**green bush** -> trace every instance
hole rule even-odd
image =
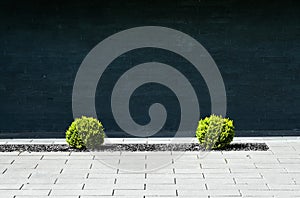
[[[70,147],[81,149],[86,148],[91,149],[95,149],[99,148],[99,146],[103,144],[104,140],[104,129],[101,123],[96,119],[95,118],[82,116],[81,118],[76,118],[72,123],[66,132],[66,140]]]
[[[221,149],[229,145],[231,141],[232,141],[235,134],[234,130],[233,121],[227,118],[223,118],[222,116],[211,115],[210,117],[206,117],[205,119],[201,119],[198,124],[198,126],[196,132],[196,137],[198,138],[200,145],[207,149]]]

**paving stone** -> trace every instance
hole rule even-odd
[[[173,174],[155,174],[147,173],[146,175],[147,179],[154,179],[152,178],[159,179],[169,178],[174,179],[176,177],[175,174],[171,173]]]
[[[266,180],[262,178],[260,179],[244,178],[235,178],[234,181],[238,184],[246,184],[250,185],[255,184],[263,185],[267,184],[267,181]]]
[[[293,178],[294,178],[292,174],[279,174],[267,173],[263,173],[262,175],[265,180],[269,183],[276,184],[295,184],[295,182]]]
[[[37,167],[38,165],[38,163],[22,163],[16,164],[18,163],[14,163],[10,165],[9,168],[13,168],[26,169],[33,169]]]
[[[93,151],[89,152],[71,152],[70,151],[69,156],[92,156],[99,157],[104,156],[108,157],[113,156],[120,156],[121,152],[117,151],[111,152],[102,152]]]
[[[266,185],[270,188],[268,189],[275,190],[298,190],[299,192],[299,196],[300,194],[300,185],[293,184],[287,185],[289,184],[283,185],[285,184],[274,184],[270,183]]]
[[[88,177],[88,173],[83,172],[80,172],[72,174],[70,173],[65,173],[57,174],[59,175],[53,174],[57,176],[57,178],[86,178]],[[48,174],[42,174],[46,176]]]
[[[0,156],[16,156],[20,155],[20,152],[16,151],[12,152],[0,152]]]
[[[182,174],[178,173],[177,175],[176,173],[174,177],[177,179],[182,178],[203,178],[204,177],[202,173],[200,173],[194,174],[196,173],[192,174]]]
[[[26,152],[22,152],[18,155],[23,156],[31,156],[36,155],[41,156],[45,155],[43,156],[69,156],[70,154],[70,152],[30,152],[24,151]]]
[[[144,196],[142,195],[135,195],[131,196],[126,196],[126,198],[144,198]],[[100,197],[107,198],[125,198],[125,196],[102,196]],[[80,196],[80,198],[98,198],[98,196]]]
[[[255,164],[255,167],[259,169],[281,169],[285,167],[285,166],[279,163],[277,164]]]
[[[250,168],[248,169],[255,168],[256,168],[255,164],[247,164],[243,163],[245,164],[201,164],[201,167],[204,169],[214,169],[235,168],[241,168],[245,169]]]
[[[96,173],[92,173],[88,175],[88,178],[91,179],[102,179],[111,178],[115,178],[119,175],[115,174],[106,174]],[[133,177],[131,178],[136,178],[134,177]]]
[[[0,190],[19,190],[21,188],[23,184],[21,183],[17,184],[11,183],[13,184],[1,184],[0,182]]]
[[[174,172],[173,173],[173,168],[171,167],[164,167],[162,168],[150,170],[145,170],[145,173],[156,174],[173,174]],[[121,171],[120,169],[119,174],[123,172]]]
[[[5,189],[6,193],[10,193],[14,195],[20,195],[35,196],[47,196],[49,194],[50,190],[6,190]]]
[[[2,197],[9,198],[14,198],[15,197],[15,193],[13,193],[17,190],[0,190],[0,193]]]
[[[279,162],[276,158],[272,157],[273,158],[263,158],[247,159],[227,159],[228,164],[241,164],[246,163],[251,164],[255,163],[256,164],[278,164]]]
[[[222,168],[218,169],[201,169],[200,171],[203,173],[230,173],[230,168]]]
[[[73,185],[67,184],[25,184],[22,188],[22,189],[27,190],[49,190],[53,189],[70,190],[81,190],[83,188],[83,184],[71,184]]]
[[[135,171],[135,170],[139,171],[145,169],[146,169],[147,165],[148,164],[142,163],[125,163],[121,164],[118,164],[114,166],[113,167],[124,170],[128,170]]]
[[[224,158],[216,159],[210,159],[205,158],[197,160],[202,164],[226,164],[226,162]]]
[[[111,168],[109,167],[105,167],[105,169],[79,169],[81,168],[70,169],[64,168],[61,173],[62,174],[75,174],[79,173],[86,174],[91,173],[98,174],[102,173],[100,174],[117,174],[118,170],[118,169]]]
[[[278,158],[279,163],[286,164],[298,164],[300,168],[300,158]]]
[[[257,190],[263,190],[261,189],[267,190],[269,189],[267,185],[265,184],[233,184],[229,184],[221,185],[217,183],[210,183],[206,185],[209,190],[220,190],[233,189],[238,190],[243,189],[247,189],[252,190],[250,189]]]
[[[108,166],[106,165],[110,165],[111,167],[111,165],[115,166],[119,164],[120,162],[119,158],[111,159],[113,158],[106,158],[100,159],[96,158],[92,161],[94,162],[90,162],[96,167],[99,167],[104,165]]]
[[[123,183],[128,184],[132,184],[143,183],[143,184],[147,181],[143,178],[119,178],[116,180],[116,184],[125,184]]]
[[[96,170],[111,169],[118,169],[118,166],[113,164],[106,164],[98,162],[95,162],[91,164],[90,167],[68,167],[68,169],[92,169]]]
[[[194,187],[194,184],[205,184],[206,180],[205,180],[202,178],[191,178],[193,179],[185,178],[176,178],[176,184],[179,185],[193,185]],[[232,182],[233,184],[233,179]]]
[[[55,189],[51,191],[50,196],[61,196],[78,195],[82,196],[86,195],[93,196],[104,196],[102,195],[111,196],[112,194],[112,190],[110,189],[92,190],[61,190]]]
[[[170,168],[170,169],[174,168],[173,164],[169,163],[158,163],[160,164],[156,163],[147,163],[146,165],[146,169],[149,171],[154,171],[159,170],[163,168]],[[179,168],[187,168],[185,167],[176,167]]]
[[[30,171],[32,173],[49,174],[60,174],[63,169],[64,168],[60,167],[41,168],[38,167],[34,169],[27,169],[27,171]],[[18,170],[18,169],[13,169],[13,171],[14,171]],[[20,170],[21,170],[20,168],[19,171]]]
[[[92,155],[77,155],[73,156],[75,155],[70,156],[60,155],[59,156],[55,155],[46,155],[42,157],[42,160],[58,160],[63,159],[67,160],[65,159],[72,160],[93,160],[94,156]]]
[[[120,184],[118,183],[114,185],[113,186],[114,189],[125,190],[129,189],[136,190],[142,190],[144,189],[146,184],[142,183],[137,183],[133,184],[127,183],[128,184],[123,183],[125,184],[120,183]]]
[[[259,178],[257,179],[262,178],[260,174],[258,173],[253,173],[247,172],[249,173],[204,173],[204,177],[208,179],[213,178]]]
[[[30,173],[22,172],[14,173],[8,172],[10,173],[5,172],[4,174],[0,175],[0,179],[3,180],[7,179],[20,178],[28,178],[30,175]]]
[[[114,189],[114,194],[112,195],[117,196],[127,196],[125,197],[130,196],[144,196],[145,194],[145,190],[120,190],[116,189],[115,191]]]
[[[179,198],[181,196],[213,196],[228,197],[237,196],[241,196],[239,190],[207,190],[203,190],[200,189],[196,190],[178,190],[178,194]]]
[[[206,190],[207,188],[206,189],[206,184],[202,183],[196,183],[192,185],[188,184],[176,184],[177,190],[194,190],[195,188],[196,187],[199,191],[199,189]]]
[[[145,187],[147,190],[161,190],[170,189],[174,190],[178,189],[178,185],[174,183],[175,184],[157,184],[154,183],[150,184],[146,184]]]
[[[255,174],[260,173],[272,173],[274,174],[287,173],[287,170],[285,168],[281,168],[271,169],[273,168],[267,169],[257,169],[259,168],[251,169],[242,169],[234,168],[230,168],[230,172],[233,173],[250,173],[248,174],[257,173]]]
[[[200,153],[197,152],[197,155],[199,159],[203,156],[204,157],[207,159],[218,159],[223,158],[224,160],[224,156],[222,152],[221,151],[217,151],[203,152],[200,151]]]
[[[270,147],[271,151],[275,154],[293,153],[295,152],[295,149],[291,146],[274,147],[273,147],[274,146]]]
[[[8,164],[12,164],[14,160],[14,158],[3,158],[3,156],[0,160],[0,164],[3,165]]]
[[[285,190],[279,190],[281,191],[275,190],[240,190],[241,193],[243,197],[261,197],[266,196],[283,197],[300,196],[300,192],[299,191]]]
[[[175,183],[173,178],[148,178],[145,180],[146,184],[149,183],[147,184],[151,183],[164,184],[173,184]]]
[[[53,198],[79,198],[79,196],[75,195],[76,196],[72,195],[74,196],[70,195],[72,196],[34,196],[34,198],[50,198],[48,197]],[[22,195],[18,195],[13,198],[32,198],[32,196]]]
[[[124,196],[139,195],[152,196],[157,197],[164,196],[162,197],[169,196],[176,196],[176,190],[168,189],[170,190],[163,190],[158,189],[154,190],[114,190],[114,195],[119,196]]]
[[[179,169],[197,169],[199,168],[200,170],[201,166],[200,163],[196,164],[196,163],[193,164],[185,163],[180,164],[176,163],[172,166],[174,166],[174,168]]]
[[[58,178],[55,182],[55,184],[71,184],[69,185],[75,184],[79,184],[77,183],[81,184],[85,183],[87,180],[88,179],[78,178],[74,179],[76,178]]]
[[[283,167],[289,172],[300,172],[300,166],[297,164],[285,164],[280,166]]]
[[[145,160],[147,157],[147,153],[145,152],[141,152],[135,153],[137,152],[132,152],[132,153],[130,156],[129,153],[120,155],[119,158],[121,160]]]
[[[85,169],[90,168],[92,167],[92,163],[76,163],[78,164],[74,163],[72,164],[65,164],[63,167],[66,169],[77,169],[75,168],[79,169],[80,168]]]
[[[176,174],[199,174],[203,173],[203,170],[196,168],[198,169],[174,169]],[[223,169],[218,169],[221,170]]]
[[[22,155],[14,157],[15,161],[18,162],[16,161],[21,161],[21,163],[24,159],[25,161],[27,160],[40,160],[44,158],[44,156],[42,155]]]
[[[0,179],[0,185],[5,184],[18,184],[22,183],[22,184],[27,182],[29,180],[25,178],[7,178],[4,180],[5,179]]]
[[[81,189],[88,190],[97,190],[108,189],[112,191],[113,190],[115,185],[112,183],[102,183],[98,182],[100,183],[96,182],[89,182],[85,183]]]
[[[58,178],[52,177],[53,178],[47,177],[39,177],[33,178],[35,177],[30,177],[30,179],[28,179],[27,183],[33,183],[48,184],[53,184],[56,180]]]
[[[170,196],[174,196],[175,198],[176,194],[176,190],[174,189],[153,189],[155,190],[150,189],[146,189],[145,192],[144,196],[145,195],[146,196],[161,197]]]

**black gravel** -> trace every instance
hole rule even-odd
[[[111,144],[109,145],[102,145],[98,151],[111,151],[109,152],[118,151],[129,151],[133,152],[140,151],[199,151],[204,151],[205,149],[198,144]],[[11,152],[15,151],[24,152],[24,151],[31,152],[66,152],[70,151],[77,152],[86,152],[91,151],[85,148],[81,149],[70,148],[67,144],[51,144],[47,145],[37,144],[29,144],[21,145],[23,144],[12,145],[6,144],[4,145],[0,145],[0,152]],[[217,149],[215,150],[232,151],[265,151],[270,148],[264,143],[234,143],[223,149]]]

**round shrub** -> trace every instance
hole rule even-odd
[[[196,132],[196,137],[198,138],[199,142],[204,148],[209,149],[221,149],[229,145],[233,139],[233,138],[235,134],[234,129],[233,122],[234,121],[227,118],[223,118],[222,116],[212,115],[209,117],[204,118],[206,119],[201,119],[198,124],[198,126]]]
[[[96,149],[103,144],[104,140],[104,129],[101,123],[96,119],[95,118],[82,116],[81,118],[76,118],[72,123],[66,132],[66,140],[70,147],[81,149],[85,148],[92,149]]]

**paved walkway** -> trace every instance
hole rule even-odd
[[[199,152],[138,152],[134,153],[128,152],[52,152],[34,153],[22,152],[0,153],[0,198],[13,197],[52,197],[71,198],[120,197],[124,198],[137,197],[141,198],[160,197],[186,197],[190,198],[217,197],[300,197],[300,137],[282,137],[280,138],[235,138],[234,142],[266,142],[271,149],[267,151],[215,151],[207,153]],[[166,143],[173,140],[167,139],[110,139],[109,142],[120,143],[146,142],[151,143]],[[35,140],[1,140],[0,144],[25,143],[64,143],[63,139]]]

